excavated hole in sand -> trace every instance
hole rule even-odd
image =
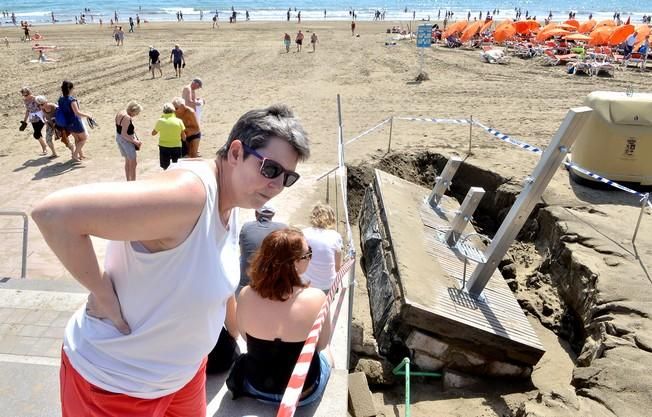
[[[559,284],[569,273],[569,258],[563,254],[551,254],[546,240],[538,237],[552,235],[553,222],[540,222],[539,211],[543,206],[537,205],[499,267],[522,308],[539,319],[542,324],[570,343],[576,354],[581,352],[586,336],[580,315],[569,306],[578,304],[572,300],[573,294],[560,294]],[[373,181],[373,169],[377,168],[430,189],[434,185],[436,173],[442,171],[447,161],[443,155],[427,151],[409,153],[389,153],[376,162],[348,166],[348,179],[349,211],[352,219],[357,222],[357,217],[361,207],[365,189]],[[521,190],[521,186],[495,173],[464,163],[456,173],[451,189],[447,194],[462,202],[470,186],[483,187],[486,191],[472,222],[477,231],[492,238]]]

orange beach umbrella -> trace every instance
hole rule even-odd
[[[509,25],[504,25],[496,29],[494,33],[494,39],[496,43],[501,43],[508,39],[512,37],[516,34],[516,28],[511,24],[507,24]]]
[[[633,33],[634,33],[635,29],[633,25],[623,25],[618,27],[614,30],[609,38],[608,43],[610,45],[618,45],[622,43]]]
[[[636,31],[638,34],[636,38],[636,44],[640,43],[644,41],[645,37],[651,33],[651,27],[646,24],[641,24],[636,26]]]
[[[483,33],[489,29],[493,23],[493,20],[489,20],[485,22],[485,23],[481,28],[479,32],[482,33]]]
[[[567,40],[582,41],[588,41],[591,39],[590,36],[584,34],[578,33],[573,33],[571,34],[563,37]]]
[[[577,20],[573,19],[569,19],[562,23],[575,27],[575,30],[578,30],[580,26],[580,24]]]
[[[556,28],[572,31],[576,31],[578,29],[575,26],[567,23],[563,23],[556,25]]]
[[[526,34],[531,31],[531,27],[528,20],[524,21],[518,21],[513,23],[513,26],[518,34]]]
[[[596,29],[603,26],[609,26],[611,27],[616,26],[615,22],[611,19],[605,19],[607,20],[603,20],[597,23],[595,27]]]
[[[452,24],[443,32],[442,37],[444,39],[453,34],[463,31],[466,27],[468,23],[468,21],[464,20],[463,21],[459,21]]]
[[[467,26],[464,30],[460,39],[461,42],[466,42],[470,40],[474,35],[480,31],[480,29],[484,23],[483,21],[475,21],[475,22]]]
[[[615,29],[614,27],[605,26],[597,28],[591,32],[590,37],[589,45],[592,46],[606,45],[611,35]]]
[[[496,26],[496,30],[506,25],[509,25],[513,23],[513,20],[508,18],[502,21]]]
[[[592,31],[596,25],[597,22],[595,20],[591,19],[581,24],[578,29],[578,32],[584,33],[588,33]]]
[[[570,31],[559,28],[555,28],[541,33],[537,35],[536,40],[539,41],[544,41],[554,36],[562,36],[571,34],[571,32]]]

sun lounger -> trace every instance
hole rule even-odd
[[[549,65],[554,66],[562,64],[567,64],[573,62],[577,59],[577,55],[575,54],[555,55],[550,49],[544,50],[543,63],[545,65]]]
[[[600,76],[600,75],[605,76],[609,76],[614,77],[616,67],[612,64],[608,62],[591,62],[591,68],[593,75]]]
[[[593,71],[591,63],[579,61],[580,62],[571,62],[567,63],[567,73],[575,75],[582,75],[591,76],[593,75]]]

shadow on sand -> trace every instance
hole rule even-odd
[[[56,176],[60,175],[80,169],[85,168],[84,165],[71,159],[65,162],[58,162],[54,164],[50,165],[44,166],[38,171],[34,175],[33,180],[39,180]]]

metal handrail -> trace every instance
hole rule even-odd
[[[0,216],[19,216],[23,218],[23,232],[22,257],[21,274],[21,278],[26,278],[26,264],[27,250],[28,228],[28,217],[26,213],[21,211],[0,211]]]

